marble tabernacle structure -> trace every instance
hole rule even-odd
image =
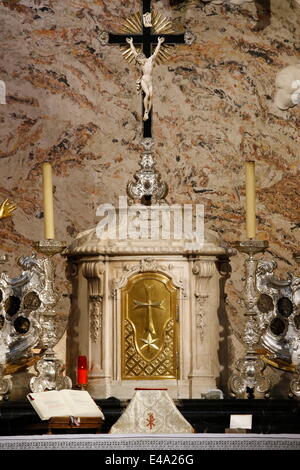
[[[98,239],[96,228],[79,235],[67,250],[73,287],[72,302],[72,324],[77,326],[72,331],[71,358],[77,353],[79,344],[81,353],[88,357],[90,367],[88,381],[88,389],[92,396],[99,398],[112,396],[123,399],[132,397],[135,387],[167,387],[171,398],[200,398],[202,393],[217,388],[217,379],[220,374],[219,347],[221,328],[219,320],[221,298],[224,293],[220,291],[222,272],[221,266],[228,261],[228,252],[213,233],[207,233],[200,249],[191,249],[187,240],[147,240]]]

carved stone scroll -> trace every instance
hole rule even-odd
[[[91,341],[96,342],[102,333],[103,299],[103,288],[104,266],[104,262],[92,261],[88,261],[83,264],[83,276],[87,279],[88,283],[89,307],[90,331]]]
[[[197,331],[197,335],[201,341],[203,341],[205,329],[205,305],[209,298],[210,292],[208,286],[211,278],[215,270],[215,262],[210,260],[206,260],[208,261],[194,262],[193,266],[192,271],[196,278],[195,283],[195,291],[194,293],[196,301],[195,312],[195,324]]]
[[[89,381],[96,379],[103,374],[104,360],[104,347],[103,340],[104,336],[102,327],[103,325],[103,307],[104,285],[104,278],[105,266],[103,262],[95,260],[96,261],[87,261],[83,263],[82,270],[83,276],[87,279],[88,285],[88,308],[89,322],[90,352],[91,354],[89,374]]]

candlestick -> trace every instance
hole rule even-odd
[[[244,329],[243,340],[247,349],[244,357],[238,360],[236,364],[237,371],[232,374],[229,380],[229,386],[232,397],[247,395],[249,399],[255,397],[255,394],[263,394],[267,399],[269,396],[269,390],[271,386],[270,380],[263,375],[265,365],[256,350],[261,338],[261,330],[257,321],[256,301],[257,293],[255,286],[255,277],[257,262],[254,257],[255,254],[263,252],[268,248],[268,241],[248,240],[243,242],[235,242],[233,246],[243,253],[247,254],[248,258],[245,262],[245,297],[244,301],[246,309],[245,314],[246,321]]]
[[[256,237],[256,201],[255,178],[255,161],[246,161],[246,236],[251,239]]]
[[[44,235],[45,239],[54,239],[54,220],[53,201],[53,197],[52,174],[52,168],[50,163],[46,162],[43,165],[43,188],[44,210]]]
[[[37,376],[32,377],[29,384],[32,392],[42,392],[48,390],[53,390],[72,389],[72,384],[71,379],[67,376],[63,374],[64,366],[61,360],[56,357],[54,347],[59,340],[57,329],[57,323],[58,315],[55,308],[60,296],[55,285],[55,264],[52,258],[56,254],[61,253],[65,248],[65,244],[56,240],[43,240],[34,244],[37,250],[44,257],[40,259],[40,265],[35,260],[35,264],[39,267],[39,275],[43,278],[42,291],[40,294],[42,303],[40,309],[39,338],[39,346],[45,350],[41,359],[35,364],[35,368],[38,373]]]

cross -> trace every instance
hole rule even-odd
[[[146,57],[150,57],[152,52],[152,45],[157,45],[158,39],[159,36],[164,38],[164,44],[182,44],[186,43],[184,33],[180,34],[152,34],[151,27],[145,26],[142,20],[142,33],[140,34],[117,34],[109,33],[109,38],[108,43],[111,44],[128,45],[126,38],[131,37],[134,45],[141,45],[142,51]],[[149,117],[146,121],[143,121],[143,138],[152,138],[152,113],[150,110]],[[144,14],[151,12],[151,0],[142,0],[142,19]]]
[[[151,412],[149,412],[148,415],[147,422],[146,426],[150,428],[152,431],[152,428],[156,426],[155,423],[155,418],[153,413]]]
[[[135,305],[134,309],[141,308],[146,308],[147,310],[147,322],[148,326],[146,330],[147,331],[151,334],[156,334],[156,333],[153,321],[152,312],[152,308],[158,308],[164,310],[166,309],[162,306],[163,301],[152,301],[151,298],[151,290],[153,287],[153,285],[144,285],[144,286],[146,293],[146,302],[142,302],[137,300],[133,300],[133,301]]]

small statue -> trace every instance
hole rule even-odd
[[[137,64],[141,67],[142,71],[142,76],[137,81],[137,90],[139,91],[142,89],[145,95],[144,100],[144,114],[143,119],[144,121],[148,120],[150,111],[152,106],[153,90],[152,79],[152,75],[153,65],[156,58],[159,52],[161,45],[164,41],[164,37],[158,37],[158,43],[155,50],[153,54],[148,58],[142,53],[138,53],[133,43],[133,38],[126,38],[127,43],[130,45],[130,48],[136,60]]]
[[[152,19],[151,14],[152,13],[148,12],[144,14],[143,15],[143,23],[145,27],[151,27],[152,25]]]
[[[0,206],[0,219],[2,219],[11,216],[13,211],[15,210],[17,206],[14,204],[9,202],[7,198],[6,200],[4,200]]]
[[[276,92],[274,100],[275,104],[278,108],[282,110],[286,110],[300,103],[300,63],[288,66],[283,69],[277,74],[276,79]]]

